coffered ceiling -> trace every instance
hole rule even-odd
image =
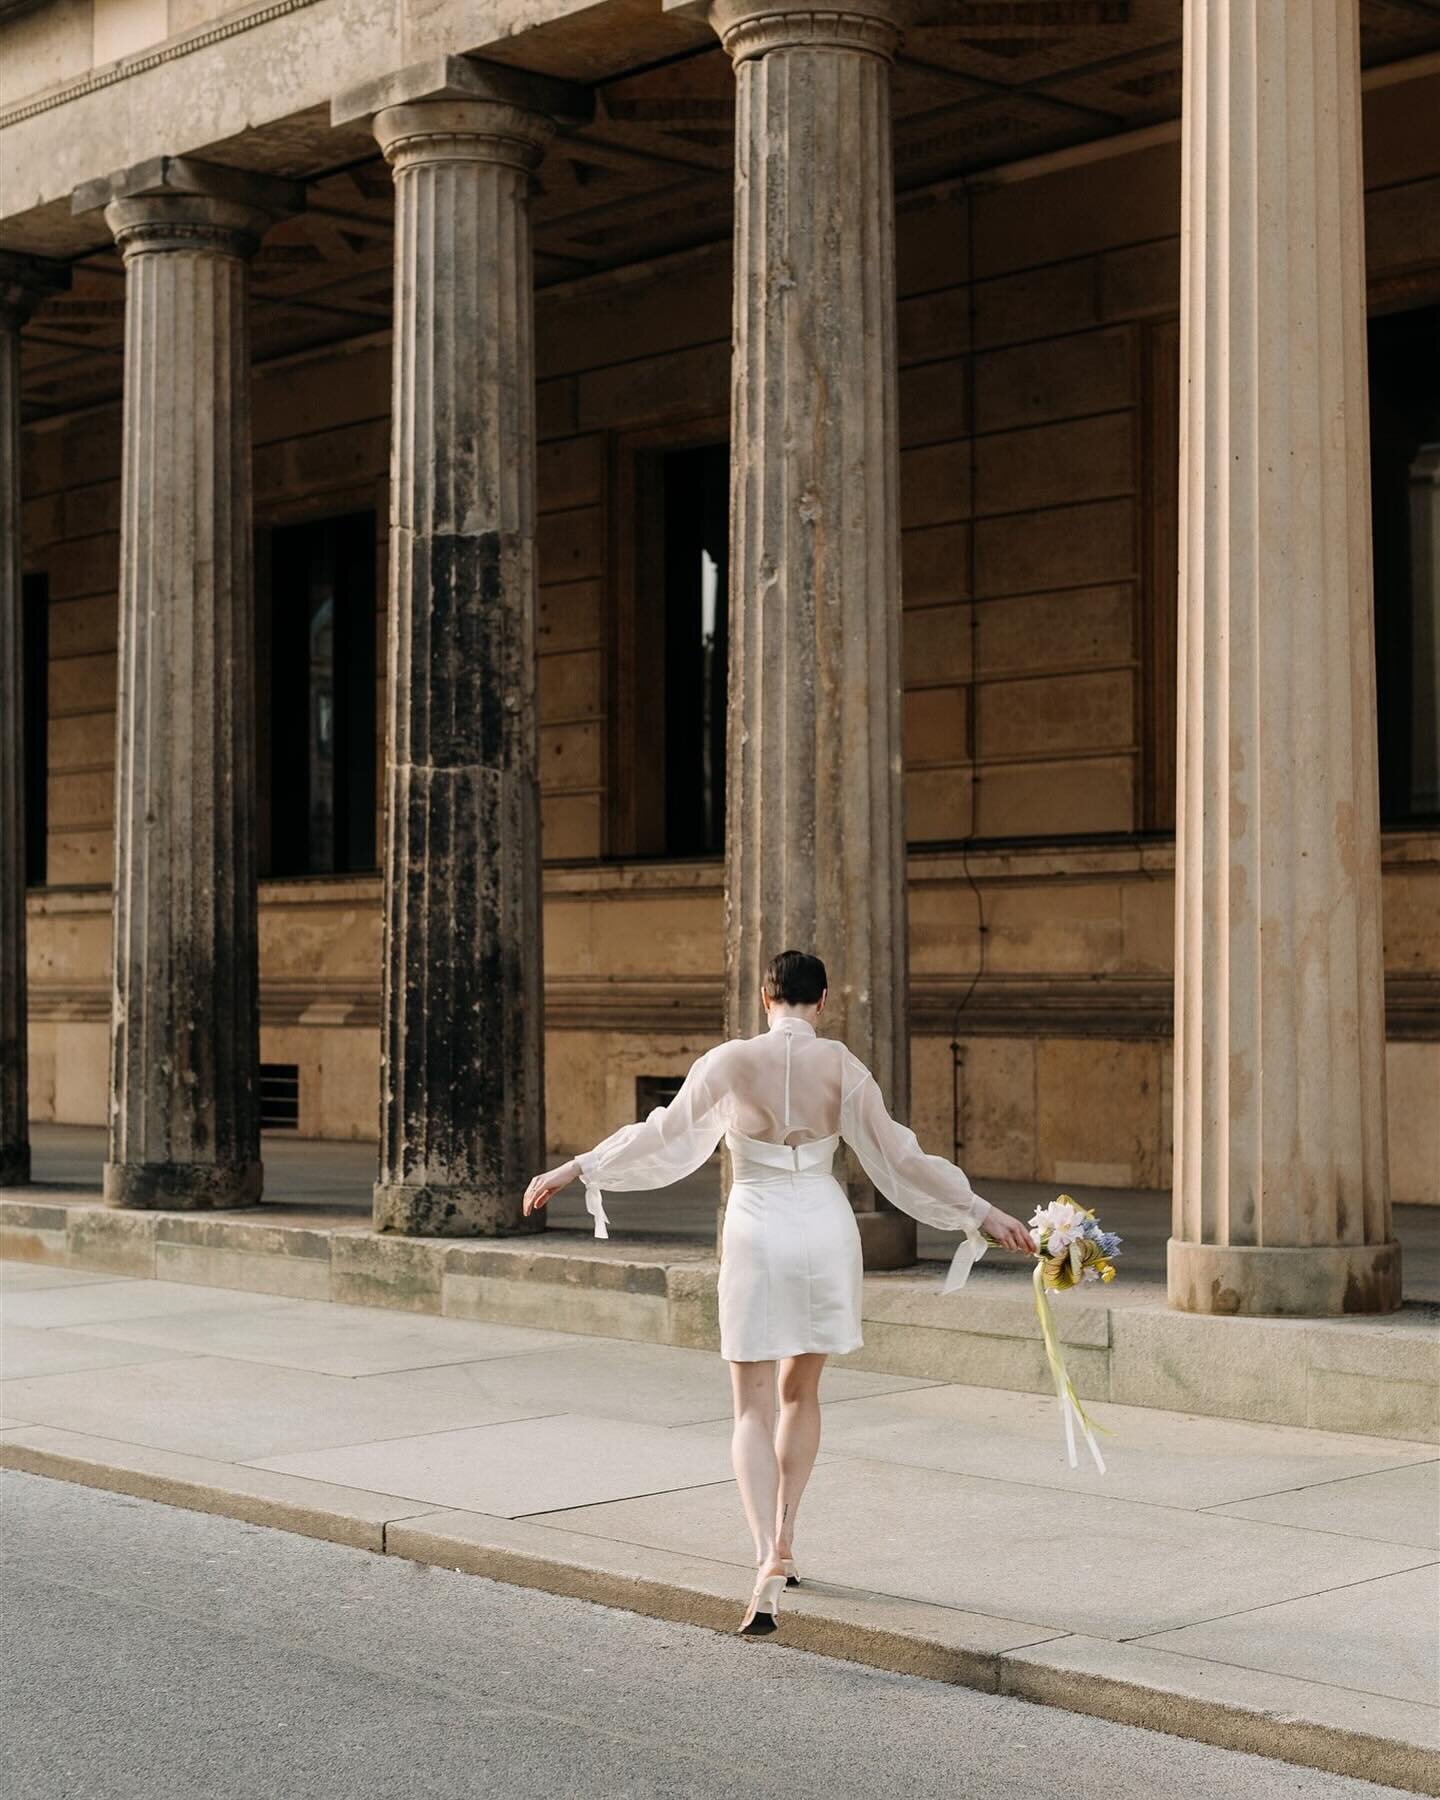
[[[487,51],[495,60],[587,83],[595,89],[595,118],[583,130],[556,140],[540,171],[534,213],[537,282],[543,286],[729,235],[735,76],[709,29],[694,19],[661,12],[653,0],[615,0]],[[896,182],[905,189],[1177,117],[1181,86],[1181,0],[941,0],[943,21],[908,31],[893,81]],[[274,227],[254,262],[252,327],[255,356],[263,360],[389,325],[392,201],[389,172],[362,127],[332,130],[323,108],[200,151],[206,159],[306,180],[308,210]],[[36,417],[113,397],[121,386],[124,273],[98,219],[71,220],[52,208],[44,219],[10,222],[1,235],[6,246],[68,256],[74,285],[39,308],[25,332],[23,371],[25,412]],[[1440,0],[1362,0],[1362,54],[1368,66],[1440,49]]]

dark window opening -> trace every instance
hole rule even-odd
[[[683,1084],[684,1076],[652,1076],[636,1076],[636,1119],[643,1121],[654,1108],[666,1106],[677,1096]]]
[[[1381,809],[1383,822],[1393,825],[1440,820],[1440,372],[1440,305],[1373,317],[1369,326],[1372,503]]]
[[[728,445],[671,451],[662,457],[663,557],[665,660],[665,851],[675,856],[717,853],[724,847],[728,541]]]
[[[262,1129],[299,1129],[299,1065],[261,1062],[260,1067],[260,1123]]]
[[[375,520],[370,511],[269,529],[257,550],[257,589],[269,599],[260,624],[261,691],[268,687],[268,706],[261,710],[262,866],[269,875],[302,875],[370,871],[376,867],[376,695]]]
[[[22,655],[24,764],[23,775],[25,885],[42,887],[47,881],[48,782],[48,729],[49,599],[47,574],[36,573],[23,576],[22,591],[23,650]]]
[[[728,548],[728,447],[724,442],[698,446],[643,445],[625,459],[621,504],[626,509],[620,584],[630,592],[616,621],[615,756],[619,777],[612,795],[609,840],[611,854],[665,857],[717,855],[724,847]]]

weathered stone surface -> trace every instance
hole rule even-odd
[[[25,816],[24,673],[20,459],[20,330],[33,305],[48,292],[68,284],[68,270],[29,258],[0,254],[0,1185],[29,1181],[25,894]]]
[[[1174,1234],[1169,1248],[1169,1302],[1180,1310],[1237,1313],[1385,1312],[1400,1306],[1400,1250],[1392,1239],[1387,1173],[1374,631],[1372,598],[1357,0],[1329,0],[1298,15],[1281,0],[1254,0],[1240,12],[1193,8],[1185,64],[1183,327],[1176,1005]],[[1244,294],[1244,303],[1217,310],[1215,293]]]
[[[252,566],[246,263],[275,214],[295,200],[293,185],[245,177],[240,198],[232,173],[162,159],[153,167],[120,172],[76,194],[77,211],[102,204],[126,265],[126,366],[122,487],[110,1131],[104,1193],[116,1205],[145,1208],[223,1207],[253,1202],[260,1192]]]
[[[521,1218],[524,1184],[542,1164],[545,1151],[541,983],[540,831],[536,689],[536,436],[529,195],[532,173],[555,126],[556,84],[544,83],[527,105],[522,81],[507,72],[502,95],[447,58],[427,98],[424,72],[403,72],[380,93],[337,100],[336,117],[354,117],[379,104],[372,126],[395,176],[396,233],[384,982],[380,1170],[373,1209],[377,1229],[434,1236],[543,1230],[544,1213]]]
[[[729,757],[727,849],[727,1033],[745,1036],[759,1027],[759,979],[769,956],[786,947],[813,949],[828,960],[833,1027],[869,1065],[900,1117],[908,1110],[903,800],[901,784],[900,592],[894,215],[889,71],[899,27],[884,6],[827,14],[719,0],[707,15],[733,60],[737,79]],[[866,1263],[883,1266],[913,1258],[914,1222],[875,1208],[870,1188],[851,1169],[848,1186],[866,1220]]]

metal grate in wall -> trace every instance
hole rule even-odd
[[[298,1129],[299,1113],[299,1070],[296,1064],[260,1063],[260,1121],[262,1130]]]

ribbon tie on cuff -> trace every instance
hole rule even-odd
[[[585,1183],[585,1201],[587,1209],[595,1220],[594,1237],[601,1239],[608,1238],[608,1221],[606,1216],[600,1187],[587,1179]]]
[[[979,1228],[975,1226],[966,1226],[964,1235],[953,1256],[940,1292],[946,1294],[956,1291],[964,1285],[974,1264],[984,1253],[988,1246]]]

